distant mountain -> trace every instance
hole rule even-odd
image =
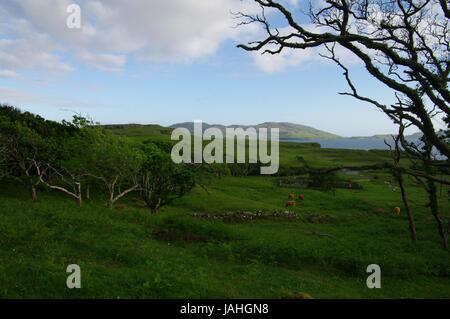
[[[418,132],[407,136],[406,137],[410,139],[418,139],[422,138],[423,134],[424,133]]]
[[[316,129],[308,126],[291,123],[283,122],[267,122],[252,126],[238,125],[231,125],[227,126],[223,125],[211,125],[207,123],[203,123],[203,131],[211,127],[219,128],[223,132],[225,132],[226,128],[235,128],[240,127],[244,129],[251,127],[253,127],[257,129],[261,128],[265,128],[269,129],[274,128],[279,128],[280,138],[299,139],[311,140],[318,139],[337,139],[341,138],[340,136],[327,132]],[[169,127],[174,128],[187,128],[191,133],[194,129],[194,122],[185,122],[183,123],[178,123]]]
[[[377,134],[379,135],[367,136],[362,136],[350,137],[350,139],[374,139],[385,140],[389,141],[392,140],[392,135],[388,134]],[[410,135],[405,135],[405,138],[408,140],[417,140],[421,138],[422,137],[422,133],[418,132]]]
[[[280,132],[280,139],[287,139],[312,140],[341,140],[345,139],[354,140],[391,140],[391,135],[387,134],[382,134],[371,136],[359,136],[346,138],[327,132],[303,125],[285,122],[265,122],[251,127],[260,128],[279,128]],[[166,127],[155,124],[144,125],[138,124],[120,124],[104,125],[105,128],[110,130],[116,134],[131,136],[153,136],[170,135],[174,128],[186,128],[191,132],[193,132],[194,122],[185,122],[183,123],[179,123]],[[251,126],[231,125],[227,126],[218,124],[212,125],[203,122],[203,129],[205,130],[211,127],[219,128],[223,132],[225,132],[226,128],[235,128],[240,127],[245,129]],[[414,133],[405,137],[409,140],[418,140],[422,135],[422,133]]]

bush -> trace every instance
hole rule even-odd
[[[141,172],[139,174],[138,180],[140,189],[140,193],[142,198],[152,213],[156,212],[163,206],[168,204],[177,198],[181,197],[190,191],[196,184],[196,180],[195,167],[183,164],[174,164],[171,159],[169,154],[164,152],[155,146],[146,147],[145,154],[145,159],[143,163]]]

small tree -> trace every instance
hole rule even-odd
[[[80,207],[83,199],[82,190],[82,185],[86,180],[93,168],[93,164],[90,160],[89,154],[93,153],[95,148],[94,139],[89,127],[94,123],[79,116],[74,116],[71,123],[64,121],[62,125],[69,128],[75,128],[75,132],[69,136],[54,140],[52,152],[59,155],[51,161],[47,161],[44,165],[36,166],[41,183],[51,189],[59,191],[75,199]]]
[[[6,169],[11,172],[17,172],[18,177],[29,185],[31,196],[33,201],[37,201],[37,192],[36,188],[41,181],[36,171],[36,166],[42,162],[46,147],[45,141],[39,134],[21,122],[13,122],[4,117],[0,119],[0,132],[4,151],[3,152],[4,156],[2,160],[4,174]],[[5,149],[9,150],[6,153]]]
[[[310,172],[309,170],[309,186],[314,187],[315,187],[331,192],[335,197],[336,193],[336,184],[338,180],[338,177],[336,172],[329,172],[325,173],[325,172],[311,170]]]
[[[60,146],[67,136],[72,136],[76,131],[76,127],[47,120],[28,112],[23,112],[16,108],[9,106],[0,105],[0,146],[7,150],[2,162],[6,163],[6,170],[12,176],[27,182],[30,187],[32,199],[37,201],[37,187],[42,181],[45,174],[48,173],[47,166],[51,163],[56,162],[60,157],[61,152],[59,150]]]
[[[139,186],[137,176],[141,169],[144,156],[138,147],[128,139],[124,137],[116,136],[100,128],[92,128],[91,131],[94,141],[93,153],[88,155],[92,164],[92,175],[104,184],[107,194],[107,201],[108,207],[112,208],[115,202],[130,193],[137,190]]]
[[[163,206],[168,204],[175,199],[184,195],[192,189],[195,185],[195,176],[194,171],[185,165],[174,164],[171,159],[169,154],[165,153],[159,149],[155,148],[146,148],[146,157],[139,175],[140,193],[148,208],[154,213],[158,211]]]

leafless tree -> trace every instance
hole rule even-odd
[[[399,127],[398,142],[414,165],[407,168],[386,163],[378,165],[396,169],[398,173],[411,175],[422,180],[430,200],[430,208],[438,224],[438,229],[445,246],[448,245],[448,229],[446,233],[439,212],[436,194],[436,183],[450,184],[449,177],[450,139],[450,91],[448,87],[450,68],[450,6],[447,0],[316,0],[305,3],[304,10],[297,12],[290,10],[285,1],[261,0],[250,0],[260,4],[261,14],[234,13],[240,25],[260,24],[266,35],[262,39],[237,46],[248,51],[258,51],[264,54],[280,54],[283,50],[304,49],[318,49],[321,56],[334,62],[342,69],[345,80],[349,87],[349,91],[340,93],[370,104],[382,111]],[[342,52],[346,52],[362,63],[369,74],[392,91],[395,98],[395,103],[389,103],[361,94],[351,77],[349,68],[340,57]],[[404,137],[404,129],[414,127],[423,133],[420,143],[412,143]],[[286,27],[272,27],[275,22],[270,19],[276,14],[282,17]]]
[[[399,135],[393,136],[394,148],[392,145],[385,141],[386,145],[391,149],[394,165],[392,172],[399,186],[401,193],[403,203],[407,214],[410,232],[412,241],[415,242],[417,241],[417,234],[414,217],[408,198],[405,186],[404,179],[404,175],[400,169],[399,169],[402,156],[403,152],[401,146],[401,138],[403,135],[403,128]]]

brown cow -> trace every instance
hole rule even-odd
[[[298,197],[299,200],[304,200],[305,198],[304,194],[300,194]]]
[[[296,202],[294,201],[288,201],[287,203],[286,201],[285,207],[291,207],[292,205],[292,207],[296,206]]]

